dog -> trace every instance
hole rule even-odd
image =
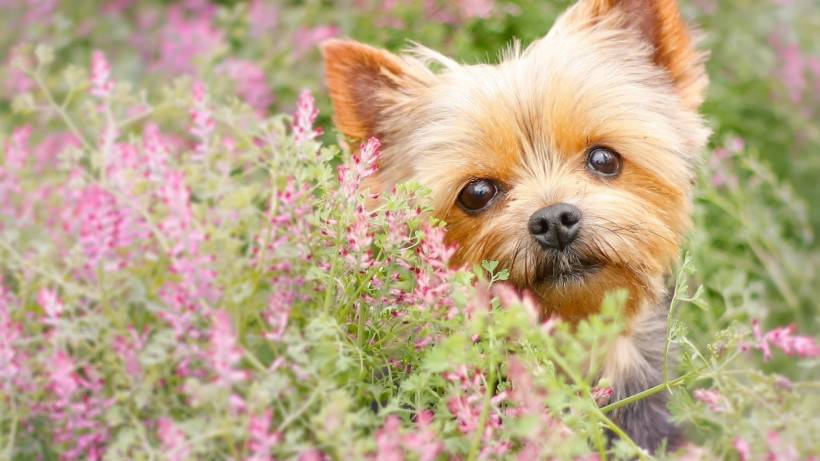
[[[335,39],[322,44],[326,82],[333,102],[336,127],[351,140],[362,140],[375,135],[383,144],[379,170],[370,186],[377,192],[388,192],[395,184],[413,180],[431,189],[435,215],[446,222],[446,241],[458,246],[451,263],[467,266],[494,259],[509,270],[511,284],[534,293],[547,315],[556,314],[573,322],[599,311],[605,293],[626,288],[628,296],[623,315],[628,326],[607,354],[601,375],[613,384],[614,399],[621,399],[661,383],[668,300],[665,284],[690,223],[691,196],[695,167],[711,132],[699,112],[708,82],[704,66],[707,54],[697,49],[695,35],[682,20],[676,0],[580,0],[561,15],[547,34],[524,49],[514,43],[497,64],[464,65],[419,45],[400,56],[353,41]],[[638,445],[653,451],[664,442],[673,447],[680,433],[670,421],[663,392],[615,411],[612,418]]]

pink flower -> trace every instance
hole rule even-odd
[[[797,461],[801,458],[795,447],[782,440],[779,433],[772,431],[767,435],[768,451],[767,461]]]
[[[738,453],[740,461],[751,461],[750,447],[748,443],[744,439],[740,437],[736,437],[733,442],[733,446]]]
[[[249,105],[255,109],[260,115],[264,115],[268,108],[274,102],[274,97],[268,84],[268,79],[266,73],[259,65],[252,61],[241,59],[230,59],[220,67],[224,70],[226,74],[234,83],[238,95]]]
[[[467,18],[478,18],[485,19],[491,16],[496,6],[494,0],[457,0],[456,3],[462,15]]]
[[[159,439],[166,456],[169,461],[184,461],[189,459],[190,451],[185,433],[177,426],[173,420],[165,417],[162,417],[157,420],[157,435]]]
[[[699,401],[707,405],[710,410],[716,413],[722,413],[727,411],[727,405],[720,393],[714,390],[702,389],[698,389],[693,392],[694,397]]]
[[[123,361],[127,374],[134,380],[139,379],[142,375],[142,367],[140,363],[138,355],[146,345],[148,334],[147,330],[140,334],[132,327],[128,327],[129,336],[125,336],[119,335],[114,338],[112,344],[112,350],[118,354]]]
[[[304,56],[307,52],[313,49],[316,45],[325,40],[339,36],[339,30],[336,26],[322,25],[312,28],[300,27],[295,33],[293,38],[294,44],[293,51],[293,55],[297,58]]]
[[[806,86],[805,69],[802,52],[800,48],[799,44],[786,42],[784,38],[776,31],[770,38],[771,45],[780,61],[779,66],[777,66],[779,78],[785,87],[790,100],[795,104],[801,101]]]
[[[416,420],[416,430],[408,434],[404,437],[404,447],[408,450],[414,452],[418,457],[418,461],[434,461],[443,450],[443,444],[438,438],[432,426],[434,416],[432,412],[424,410],[418,414]]]
[[[32,133],[32,128],[29,124],[14,129],[8,142],[5,149],[4,166],[9,172],[18,172],[23,168],[29,156],[28,144]]]
[[[24,69],[30,69],[34,67],[31,58],[24,53],[21,45],[15,45],[11,50],[2,67],[6,70],[5,90],[5,94],[10,96],[24,93],[30,91],[36,86],[34,81],[25,73]]]
[[[284,275],[277,278],[274,282],[266,311],[262,314],[271,329],[264,336],[271,341],[281,341],[286,330],[292,306],[297,297],[296,287],[304,283],[302,279]]]
[[[80,142],[73,134],[66,132],[50,133],[39,143],[34,152],[35,165],[38,172],[42,172],[56,167],[58,162],[59,156],[68,148],[80,146]]]
[[[402,448],[402,437],[400,431],[401,427],[399,419],[394,415],[389,415],[383,427],[377,431],[375,436],[377,449],[375,461],[404,461],[404,454]]]
[[[56,292],[46,288],[42,288],[37,295],[37,302],[43,309],[45,313],[44,323],[53,327],[58,323],[63,310],[63,305],[57,296]]]
[[[314,128],[313,125],[318,115],[318,109],[315,104],[315,100],[309,90],[305,89],[300,94],[298,101],[296,110],[293,116],[292,128],[294,141],[299,144],[312,140],[321,135],[323,131],[319,128]]]
[[[50,419],[55,443],[66,447],[61,456],[62,460],[70,461],[79,460],[101,460],[104,452],[104,448],[109,436],[109,429],[102,419],[102,415],[111,404],[110,400],[103,399],[103,387],[101,379],[89,368],[84,369],[85,379],[77,373],[75,362],[63,351],[59,349],[50,362],[48,389],[51,391],[51,401],[43,405],[41,409]]]
[[[351,197],[360,187],[363,180],[376,172],[378,168],[377,163],[381,155],[380,148],[381,144],[377,138],[371,137],[368,141],[360,146],[359,155],[353,157],[352,164],[340,165],[338,169],[338,176],[340,184],[340,190],[344,197]]]
[[[22,336],[22,327],[11,319],[12,296],[7,292],[0,279],[0,396],[4,395],[9,396],[12,389],[20,384],[26,367],[26,358],[23,351],[19,349],[18,344]],[[4,399],[0,397],[0,403]]]
[[[245,461],[271,461],[270,450],[281,441],[282,435],[277,432],[271,432],[271,424],[272,412],[269,410],[258,416],[251,416],[249,424],[248,435],[249,436],[248,447],[250,454]]]
[[[123,255],[121,250],[127,248],[144,232],[142,223],[129,210],[121,209],[114,195],[98,186],[92,185],[81,190],[74,206],[72,213],[64,216],[65,228],[75,231],[79,238],[79,242],[87,259],[86,268],[93,273],[99,263],[104,262],[106,268],[123,268],[127,263],[129,258],[127,254]]]
[[[198,141],[195,151],[196,155],[194,157],[195,160],[203,160],[207,153],[208,145],[208,141],[215,127],[215,122],[212,117],[212,112],[209,107],[207,101],[207,90],[204,84],[200,81],[196,81],[193,85],[193,106],[191,110],[192,125],[189,131]]]
[[[236,368],[242,357],[242,352],[237,343],[237,339],[231,323],[230,315],[226,311],[220,310],[214,310],[211,315],[210,344],[207,358],[216,376],[217,383],[223,386],[230,386],[235,383],[244,380],[247,376],[245,372]]]
[[[793,335],[797,328],[794,324],[784,327],[777,328],[764,334],[762,333],[759,320],[755,319],[752,323],[753,332],[757,343],[754,347],[763,352],[764,361],[768,361],[771,357],[771,350],[770,345],[774,345],[788,355],[795,355],[806,358],[811,358],[820,357],[820,347],[814,339],[810,337]]]
[[[592,391],[592,397],[595,401],[597,406],[602,407],[610,403],[611,398],[614,394],[613,388],[609,387],[595,387]]]
[[[394,415],[388,416],[383,426],[375,433],[376,445],[375,461],[404,461],[406,452],[416,453],[419,461],[434,461],[444,447],[438,439],[432,428],[433,413],[429,411],[424,411],[417,415],[416,431],[402,431],[401,423],[398,417]]]
[[[301,452],[299,456],[298,461],[325,461],[331,459],[327,455],[320,450],[311,448]]]
[[[92,53],[90,78],[91,80],[91,94],[100,98],[107,98],[111,93],[114,84],[110,80],[110,67],[105,55],[102,51],[96,50]]]
[[[222,34],[214,25],[212,21],[213,14],[209,11],[187,13],[181,8],[176,6],[166,9],[167,19],[160,33],[159,58],[155,66],[165,71],[175,74],[193,73],[196,59],[218,50],[224,46],[224,38]]]
[[[162,137],[158,127],[155,123],[149,123],[144,127],[142,144],[145,161],[146,176],[151,180],[157,182],[163,180],[168,172],[168,150]]]
[[[274,32],[279,21],[280,13],[279,7],[274,3],[264,0],[252,0],[248,8],[248,20],[250,24],[251,35],[258,39],[269,36]]]

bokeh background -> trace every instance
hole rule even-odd
[[[329,37],[348,37],[396,51],[415,41],[466,63],[492,62],[514,38],[526,44],[544,34],[569,1],[437,0],[250,1],[0,0],[0,145],[10,146],[16,129],[27,124],[36,126],[26,141],[38,164],[50,168],[71,160],[73,141],[59,111],[41,110],[45,103],[41,87],[50,88],[63,102],[62,109],[82,121],[87,106],[74,104],[72,92],[87,77],[93,51],[103,51],[119,86],[134,91],[133,101],[166,100],[171,107],[191,81],[204,81],[212,97],[247,107],[260,117],[296,111],[298,95],[306,88],[316,97],[324,144],[338,144],[339,138],[332,126],[330,102],[323,84],[318,44]],[[677,325],[694,344],[710,344],[732,325],[751,325],[756,319],[767,329],[793,324],[800,335],[818,336],[820,245],[815,237],[820,229],[820,37],[820,7],[816,0],[684,0],[681,6],[685,17],[700,30],[702,47],[711,51],[708,67],[711,84],[703,111],[714,132],[697,179],[695,227],[686,246],[694,271],[686,276],[689,286],[703,286],[695,303],[706,308],[681,309]],[[807,411],[818,407],[816,359],[799,363],[782,354],[768,361],[749,359],[752,366],[767,374],[810,383],[799,392]],[[152,120],[165,131],[185,133],[190,122],[180,112],[154,107]],[[14,219],[8,214],[2,227],[7,242],[18,242]],[[817,447],[795,435],[802,457],[818,454]],[[7,275],[19,269],[8,254],[1,251]],[[30,71],[45,62],[51,70],[34,76]],[[132,136],[143,128],[137,124],[119,136]],[[738,456],[726,443],[721,456]],[[801,424],[784,415],[783,425]],[[92,130],[80,121],[78,131]],[[711,423],[701,420],[701,430]]]

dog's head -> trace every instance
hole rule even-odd
[[[497,260],[511,271],[512,283],[537,293],[546,307],[572,319],[597,310],[606,291],[628,288],[632,313],[662,292],[662,277],[674,260],[688,223],[693,167],[709,133],[697,111],[706,86],[702,55],[698,52],[673,0],[582,0],[562,15],[547,35],[522,51],[516,46],[503,54],[500,64],[461,65],[431,50],[418,47],[401,56],[351,41],[331,41],[323,44],[326,77],[334,105],[336,125],[344,134],[357,140],[376,135],[383,143],[382,163],[374,187],[383,191],[402,181],[415,180],[431,189],[437,215],[447,223],[447,239],[458,245],[455,264]]]

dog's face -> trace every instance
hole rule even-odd
[[[332,41],[324,45],[327,78],[340,130],[352,138],[379,137],[384,146],[381,169],[372,186],[383,191],[402,181],[415,180],[431,189],[437,216],[447,222],[447,240],[458,245],[455,264],[495,260],[510,269],[512,282],[537,294],[546,308],[573,319],[597,310],[605,292],[623,287],[630,291],[629,309],[633,313],[662,293],[662,277],[674,260],[688,222],[692,169],[709,133],[697,112],[706,84],[702,63],[673,0],[582,0],[562,16],[546,36],[521,52],[514,46],[497,65],[460,65],[434,52],[419,47],[402,58],[352,41]]]

